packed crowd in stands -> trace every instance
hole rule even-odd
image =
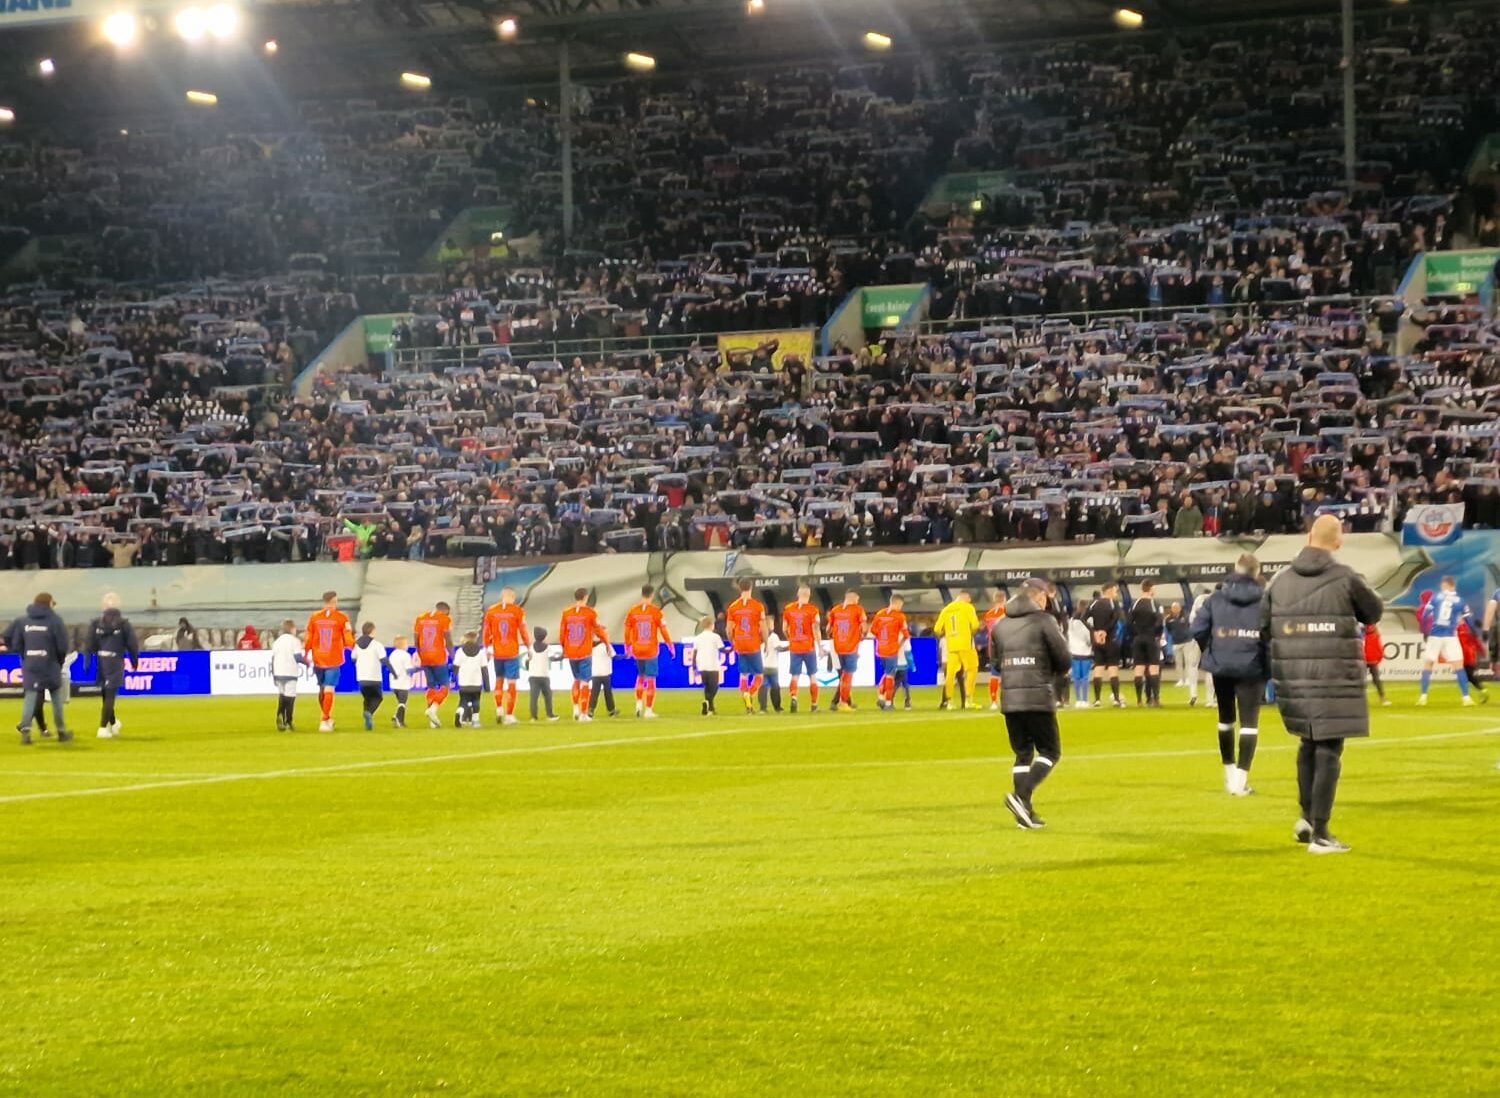
[[[0,300],[0,569],[315,559],[346,538],[366,556],[527,555],[672,548],[903,545],[1297,531],[1316,510],[1335,509],[1356,529],[1388,529],[1416,501],[1464,499],[1471,526],[1500,524],[1494,449],[1499,330],[1473,307],[1440,303],[1405,318],[1425,331],[1412,356],[1393,353],[1404,306],[1388,295],[1413,253],[1448,246],[1477,211],[1457,180],[1475,133],[1494,124],[1496,77],[1480,33],[1500,20],[1472,13],[1383,17],[1362,40],[1360,185],[1342,188],[1335,34],[1326,20],[1185,36],[1064,42],[1018,54],[962,53],[939,73],[898,60],[707,83],[618,84],[594,90],[578,121],[578,241],[566,254],[556,241],[555,119],[534,105],[497,116],[474,100],[388,110],[375,102],[304,106],[297,126],[208,137],[206,128],[113,131],[84,148],[15,143],[0,154],[14,187],[0,191],[0,219],[61,249],[47,280],[11,286]],[[859,284],[931,282],[938,335],[887,335],[821,359],[775,362],[771,347],[725,362],[709,342],[672,354],[510,355],[507,345],[613,334],[813,326]],[[357,313],[411,305],[397,343],[488,343],[462,365],[322,378],[301,398],[287,384],[326,338]],[[516,231],[538,255],[455,263],[441,275],[402,273],[457,209],[495,200],[514,183]],[[934,178],[959,170],[987,173],[973,189],[921,204]],[[1156,307],[1158,319],[1035,319],[1043,315]]]

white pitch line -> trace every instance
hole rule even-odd
[[[368,760],[317,767],[304,767],[262,771],[221,773],[104,787],[48,791],[0,796],[0,805],[46,800],[100,796],[104,795],[292,777],[303,777],[468,760],[704,739],[761,731],[785,733],[786,727],[779,728],[769,719],[749,726],[723,727],[691,732],[501,748],[482,751],[390,759]],[[930,720],[930,715],[892,717],[887,723],[894,724]]]
[[[486,751],[351,762],[320,767],[302,767],[268,771],[213,774],[132,784],[0,796],[0,805],[16,803],[272,779],[336,775],[438,763],[713,738],[759,731],[787,733],[767,721],[755,725],[711,729],[694,732],[492,749]],[[940,759],[881,760],[817,763],[786,763],[610,769],[606,773],[736,770],[757,771],[907,768],[926,766],[996,765],[1011,760],[1009,755]],[[1206,752],[1203,748],[1154,751],[1069,754],[1068,762],[1141,760],[1200,756]],[[1457,739],[1482,738],[1500,733],[1500,726],[1468,731],[1369,740],[1367,746],[1396,746]],[[600,772],[593,768],[576,768],[564,771],[504,771],[507,776],[553,772]],[[1262,746],[1261,753],[1293,750],[1297,745],[1291,742]],[[930,715],[893,717],[887,724],[930,720]]]
[[[699,764],[628,767],[551,767],[520,770],[469,770],[464,772],[465,777],[494,776],[514,777],[587,774],[606,776],[625,774],[812,771],[934,767],[1012,764],[1013,755],[924,758],[795,763]],[[1195,757],[1213,752],[1211,743],[1207,748],[1133,752],[1073,753],[1064,755],[1068,762],[1148,760],[1162,758]],[[1498,728],[1393,738],[1371,739],[1361,746],[1388,746],[1457,739],[1480,738],[1500,733]],[[1297,750],[1296,742],[1267,744],[1258,749],[1259,753]],[[412,777],[417,775],[389,774],[390,777]],[[363,774],[350,774],[351,777],[368,777]]]

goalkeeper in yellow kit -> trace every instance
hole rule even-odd
[[[977,682],[978,666],[978,655],[975,645],[975,636],[981,626],[969,592],[961,591],[937,616],[934,631],[936,635],[946,640],[945,693],[951,697],[957,684],[957,708],[981,708],[976,700],[971,701],[970,697]]]

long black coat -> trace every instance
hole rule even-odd
[[[1071,659],[1066,641],[1052,615],[1040,609],[1025,594],[1014,596],[1007,604],[1005,616],[997,621],[990,638],[992,663],[999,667],[1002,687],[1002,709],[1004,713],[1056,712],[1055,680],[1069,669]]]
[[[1329,551],[1307,547],[1268,584],[1261,606],[1261,625],[1269,640],[1272,676],[1284,725],[1289,733],[1316,740],[1369,735],[1361,626],[1380,621],[1384,603],[1355,571],[1335,561]]]

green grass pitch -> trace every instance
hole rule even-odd
[[[745,718],[729,693],[716,720],[699,719],[695,695],[664,695],[658,722],[621,719],[470,730],[359,731],[356,698],[339,698],[339,732],[319,736],[312,699],[299,702],[300,734],[274,733],[272,699],[125,700],[122,740],[94,739],[95,699],[69,707],[79,741],[22,748],[1,737],[0,1092],[29,1095],[854,1095],[1183,1096],[1500,1095],[1500,707],[1460,709],[1451,683],[1423,710],[1398,686],[1395,709],[1374,709],[1374,738],[1350,744],[1334,830],[1355,848],[1345,857],[1313,858],[1294,842],[1293,742],[1268,713],[1250,799],[1224,795],[1212,715],[1167,685],[1167,710],[1063,712],[1064,759],[1036,799],[1048,830],[1019,832],[1001,805],[1011,766],[998,713],[940,713],[926,690],[912,712],[878,713],[866,691],[858,713]]]

